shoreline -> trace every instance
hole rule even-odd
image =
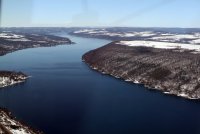
[[[200,100],[199,84],[199,72],[195,73],[192,68],[195,68],[198,64],[199,54],[194,54],[189,51],[183,52],[178,52],[173,50],[169,50],[153,48],[143,48],[145,52],[141,51],[141,47],[134,47],[123,45],[121,45],[116,42],[112,42],[104,46],[88,52],[83,55],[82,60],[84,62],[92,69],[104,74],[114,77],[118,79],[122,79],[124,81],[136,84],[140,84],[149,89],[159,91],[165,94],[171,95],[191,100]],[[195,69],[198,70],[198,68]]]
[[[21,50],[29,48],[47,47],[51,47],[61,45],[68,45],[75,44],[69,38],[63,37],[58,36],[54,35],[39,33],[33,34],[35,33],[23,33],[22,31],[20,32],[5,31],[1,33],[0,34],[0,42],[3,44],[0,44],[0,56],[6,55],[7,53],[11,53],[18,50]]]
[[[42,48],[53,47],[62,46],[66,44],[67,45],[72,45],[77,43],[74,42],[69,43],[71,44],[65,43],[61,44],[57,44],[49,46],[42,46],[30,47],[19,49],[14,50],[10,51],[8,51],[0,55],[0,57],[2,56],[6,56],[5,55],[13,53],[19,51],[30,49],[38,48]]]
[[[156,87],[152,87],[144,84],[145,83],[142,83],[137,80],[135,80],[125,79],[118,76],[116,76],[112,74],[110,74],[100,70],[97,69],[99,68],[93,67],[83,60],[84,64],[85,62],[87,66],[92,70],[102,74],[103,75],[111,77],[116,79],[121,80],[128,83],[132,83],[137,85],[141,85],[146,88],[150,91],[153,90],[153,91],[157,91],[166,95],[174,96],[177,97],[181,97],[188,100],[200,100],[200,98],[194,98],[187,96],[184,94],[175,94],[170,92],[164,91],[163,91],[160,89]]]
[[[23,122],[18,120],[13,116],[11,112],[10,113],[7,109],[1,108],[0,109],[0,133],[13,134],[11,133],[20,134],[43,134],[43,133],[29,126]]]
[[[0,40],[2,43],[2,45],[0,45],[0,57],[3,56],[7,55],[7,54],[22,50],[42,47],[46,48],[47,47],[53,47],[61,45],[69,45],[76,44],[69,39],[64,37],[55,36],[53,35],[39,34],[35,35],[26,33],[27,34],[21,33],[16,33],[18,34],[12,33],[10,35],[6,33],[1,33],[0,36],[4,36],[0,38]],[[13,134],[11,133],[20,134],[41,134],[44,133],[39,131],[35,129],[34,129],[18,120],[6,109],[2,108],[0,108],[0,133]],[[26,82],[27,79],[31,77],[21,72],[9,71],[4,71],[0,70],[0,90],[2,90],[7,87],[13,86],[18,84]],[[24,38],[25,38],[26,41],[22,41],[20,40]],[[11,40],[6,40],[8,38]],[[20,37],[15,37],[18,36]],[[17,39],[12,39],[15,38]]]
[[[29,78],[31,77],[21,72],[9,71],[0,71],[0,89],[2,89],[6,87],[12,86],[18,84],[23,83]]]

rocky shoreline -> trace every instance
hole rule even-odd
[[[93,50],[87,53],[82,57],[83,61],[87,63],[91,68],[100,72],[106,74],[122,79],[126,81],[131,82],[138,84],[142,84],[146,87],[158,90],[166,94],[169,94],[186,98],[187,99],[200,99],[200,54],[198,53],[194,53],[193,51],[176,49],[160,49],[148,47],[133,47],[120,44],[120,42],[116,41],[95,50]]]
[[[42,132],[35,130],[21,122],[16,120],[11,114],[10,112],[5,109],[0,108],[0,134],[42,134]]]

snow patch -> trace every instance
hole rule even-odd
[[[153,40],[162,41],[174,42],[184,40],[182,39],[193,40],[197,39],[199,38],[195,35],[191,34],[162,34],[159,36],[154,37],[150,38]]]
[[[16,39],[7,39],[5,40],[12,41],[17,41],[26,42],[31,41],[31,40],[24,38],[18,38]]]
[[[14,39],[23,38],[25,36],[21,35],[14,34],[8,33],[10,34],[6,33],[0,33],[0,38],[9,38],[13,39],[14,37]]]
[[[146,47],[150,47],[162,49],[180,49],[193,50],[199,52],[200,52],[200,45],[188,44],[174,43],[164,42],[148,41],[121,41],[117,44],[125,45],[133,47],[137,47],[141,46]]]
[[[200,44],[200,39],[198,39],[190,41],[192,44]]]

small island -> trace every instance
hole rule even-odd
[[[146,41],[116,41],[97,49],[89,52],[84,55],[82,59],[93,69],[106,74],[119,78],[123,79],[126,81],[135,83],[142,84],[151,89],[155,89],[161,91],[166,94],[171,94],[177,96],[183,97],[189,99],[200,99],[200,45],[185,44],[177,43],[158,42]]]

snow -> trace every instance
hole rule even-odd
[[[125,37],[133,37],[137,35],[138,34],[132,33],[126,33],[122,36]]]
[[[12,129],[11,132],[14,134],[30,134],[32,133],[28,133],[24,130],[23,129],[17,130]]]
[[[139,84],[140,82],[137,80],[134,81],[135,84]]]
[[[6,39],[9,41],[19,41],[26,42],[31,41],[31,40],[24,38],[19,38],[15,39]]]
[[[176,48],[180,49],[193,50],[199,52],[200,52],[200,45],[188,44],[174,43],[164,42],[148,41],[120,41],[120,43],[118,44],[125,45],[135,47],[141,46],[146,47],[150,47],[162,49],[178,49]]]
[[[122,34],[118,33],[103,33],[102,35],[115,36],[122,36]]]
[[[138,32],[137,34],[142,37],[146,37],[151,36],[157,35],[156,34],[150,31],[145,31],[147,32]]]
[[[0,123],[8,130],[13,134],[31,134],[31,131],[29,131],[29,128],[25,126],[24,126],[19,122],[12,119],[3,111],[0,111]],[[17,129],[12,129],[10,126],[12,125],[20,127]]]
[[[151,31],[146,31],[144,32],[140,32],[126,33],[122,34],[122,37],[135,37],[133,36],[142,37],[147,37],[157,35]]]
[[[200,33],[194,33],[194,36],[200,38]]]
[[[185,39],[183,38],[188,39],[195,39],[196,37],[194,35],[190,34],[182,34],[178,35],[175,35],[171,36],[172,38],[179,39]]]
[[[118,33],[106,31],[105,29],[84,29],[82,30],[76,31],[73,33],[78,33],[93,34],[104,35],[113,36],[128,37],[140,36],[141,37],[147,37],[155,35],[157,35],[151,31],[139,32],[131,32],[127,33],[119,32]]]
[[[108,31],[89,31],[88,34],[95,34],[102,33],[106,33]]]
[[[127,82],[131,82],[133,80],[129,79],[124,80]]]
[[[171,36],[175,34],[165,33],[164,33],[160,35],[163,36]]]
[[[94,32],[98,32],[98,29],[84,29],[82,30],[76,31],[73,33],[85,33]]]
[[[184,93],[179,93],[178,96],[184,97],[188,97],[188,95]]]
[[[73,33],[82,33],[94,31],[92,30],[85,29],[83,30],[76,31]]]
[[[100,35],[117,36],[122,37],[147,37],[155,35],[154,33],[148,31],[146,32],[135,32],[123,33],[119,33],[121,32],[116,33],[105,31],[97,31],[95,32],[88,32],[89,34],[93,34],[98,33]]]
[[[129,38],[133,37],[140,38],[145,38],[145,40],[159,41],[166,42],[170,42],[174,43],[176,42],[187,43],[196,44],[200,44],[200,34],[199,32],[183,34],[169,33],[170,32],[165,33],[163,32],[145,31],[138,32],[134,31],[124,32],[114,32],[104,29],[84,29],[82,30],[76,31],[73,33],[80,33],[90,35],[102,36],[115,37]]]
[[[0,77],[0,88],[3,88],[4,87],[13,85],[24,82],[24,80],[27,78],[25,77],[18,77],[22,80],[14,80],[8,77]]]
[[[23,38],[25,36],[21,35],[14,34],[8,33],[10,34],[4,33],[0,33],[0,38],[15,38],[13,39]]]
[[[200,44],[200,39],[198,39],[190,41],[192,44]]]
[[[194,35],[190,34],[178,34],[180,35],[176,34],[175,35],[171,34],[167,34],[169,35],[165,34],[167,35],[163,34],[165,35],[161,34],[161,36],[152,37],[151,39],[156,40],[165,41],[163,40],[171,42],[172,41],[179,41],[183,39],[190,39],[195,40],[193,39],[198,39],[198,37]]]
[[[164,92],[164,94],[172,94],[169,92]]]

